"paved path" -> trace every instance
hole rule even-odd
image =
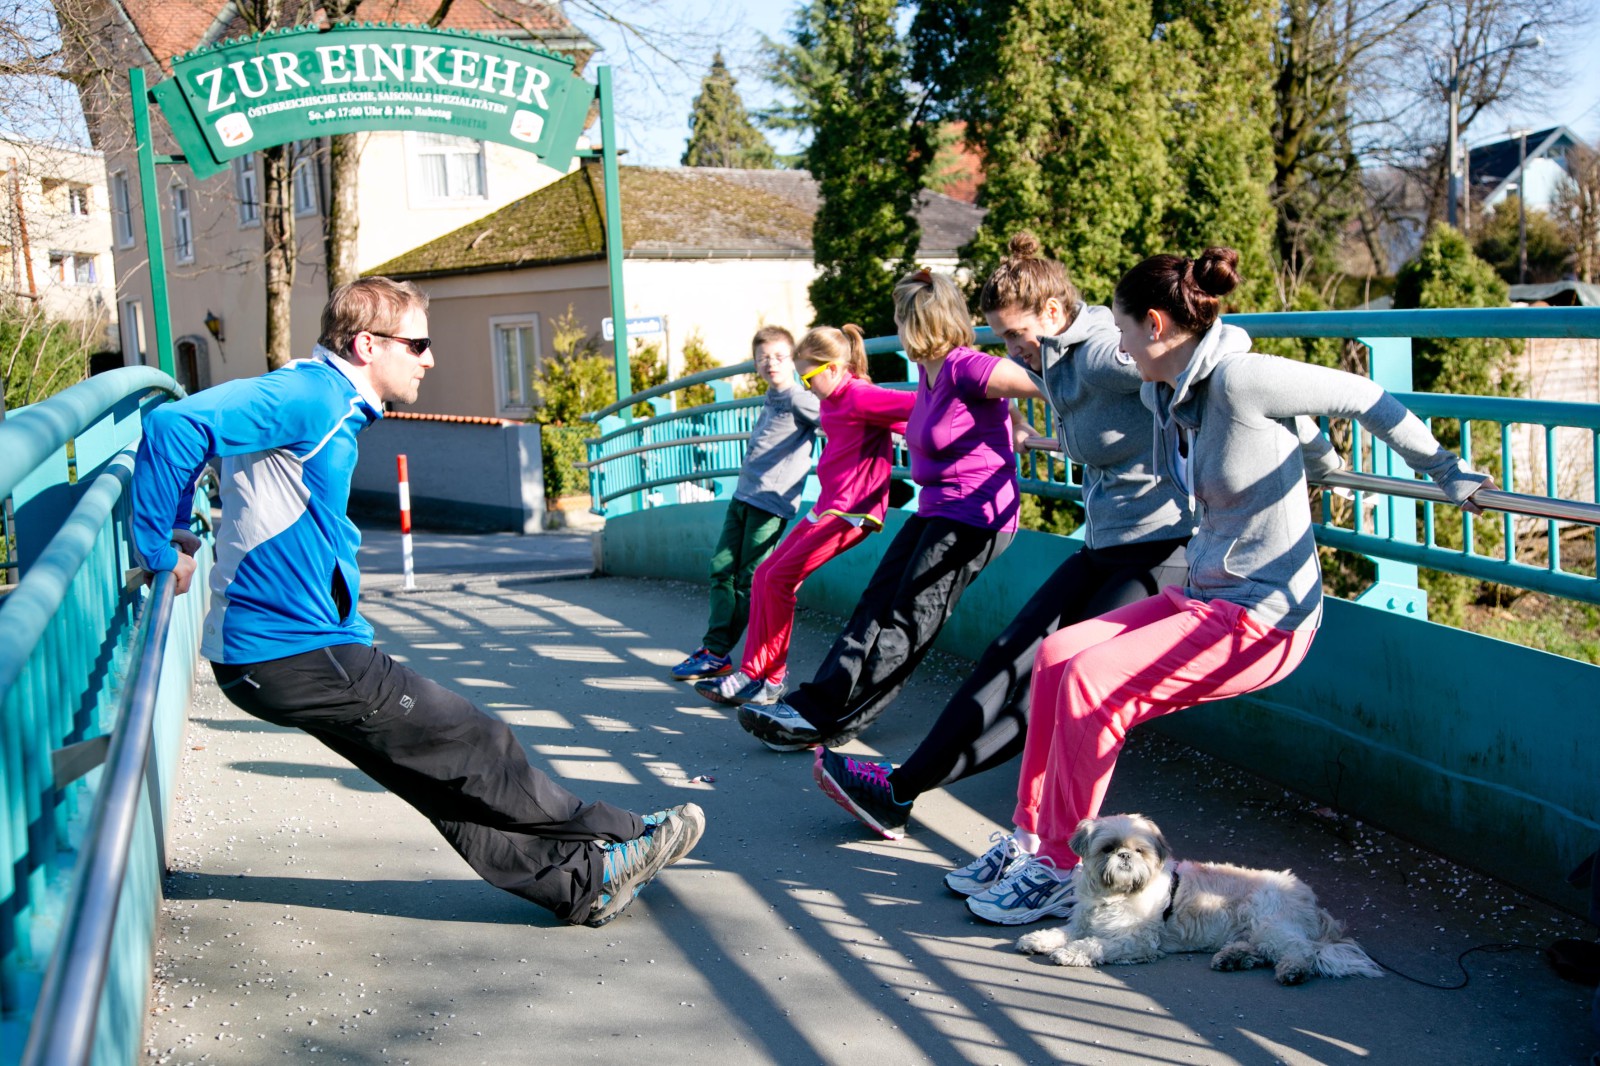
[[[728,716],[663,678],[703,626],[703,591],[681,584],[612,578],[543,580],[586,567],[585,537],[419,538],[420,592],[405,594],[383,573],[397,536],[369,537],[366,613],[387,649],[509,719],[539,764],[578,791],[646,810],[693,798],[708,811],[709,831],[693,857],[664,873],[623,917],[601,931],[570,927],[478,881],[420,817],[306,737],[248,719],[203,683],[185,743],[147,1044],[150,1062],[517,1063],[1085,1063],[1402,1064],[1409,1065],[1583,1064],[1600,1044],[1586,1029],[1587,990],[1556,980],[1534,950],[1470,954],[1466,990],[1436,991],[1390,976],[1279,988],[1268,973],[1214,974],[1199,955],[1095,971],[1064,970],[1014,953],[1013,933],[977,922],[940,884],[944,870],[978,852],[1009,814],[1014,777],[1000,770],[923,798],[906,842],[874,841],[813,786],[807,759],[761,750]],[[1475,945],[1513,941],[1536,946],[1587,927],[1515,892],[1139,730],[1133,733],[1107,806],[1153,815],[1183,855],[1297,870],[1378,959],[1430,983],[1458,983],[1457,955]],[[855,749],[901,758],[960,675],[961,661],[941,656],[927,662],[892,712]],[[802,612],[794,662],[814,666],[833,635],[830,619]]]

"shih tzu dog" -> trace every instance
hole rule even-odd
[[[1255,870],[1224,864],[1175,861],[1159,827],[1142,815],[1130,814],[1083,820],[1069,843],[1081,860],[1073,876],[1076,903],[1065,927],[1034,931],[1017,940],[1019,952],[1046,955],[1055,965],[1074,966],[1148,962],[1175,952],[1213,951],[1212,969],[1228,971],[1272,965],[1279,984],[1296,985],[1312,977],[1382,976],[1382,971],[1326,910],[1319,908],[1313,889],[1288,871]]]

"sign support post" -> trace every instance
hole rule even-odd
[[[151,310],[157,365],[163,373],[174,377],[174,355],[172,347],[165,255],[160,222],[160,193],[156,178],[154,149],[149,112],[149,100],[144,69],[136,67],[128,71],[138,166],[141,203],[151,287]]]
[[[618,401],[632,393],[628,346],[626,308],[623,286],[623,249],[618,157],[615,133],[612,80],[612,72],[609,66],[600,66],[597,70],[599,119],[602,141],[601,149],[605,220],[605,237],[614,338],[614,363]],[[631,419],[627,410],[618,413],[626,420]]]

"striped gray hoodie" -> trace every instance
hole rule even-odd
[[[1353,374],[1250,351],[1250,339],[1242,330],[1217,323],[1202,337],[1189,365],[1174,386],[1148,381],[1142,388],[1143,401],[1155,412],[1154,459],[1158,475],[1177,482],[1192,496],[1198,529],[1189,546],[1189,595],[1202,600],[1224,599],[1245,607],[1258,622],[1291,631],[1319,625],[1322,605],[1321,574],[1313,539],[1305,470],[1293,420],[1298,416],[1352,418],[1390,446],[1411,468],[1432,478],[1459,505],[1488,479],[1462,467],[1459,458],[1435,440],[1425,424],[1375,383]],[[1179,444],[1187,442],[1187,477]]]

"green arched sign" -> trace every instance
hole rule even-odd
[[[531,152],[556,169],[565,170],[594,98],[594,86],[580,78],[571,59],[509,41],[482,35],[401,25],[363,24],[321,29],[311,26],[275,31],[189,53],[173,62],[173,77],[152,91],[196,174],[266,146],[338,134],[374,130],[412,130],[494,141]]]
[[[198,50],[173,60],[173,76],[147,91],[143,68],[128,70],[151,283],[155,341],[160,369],[173,374],[173,356],[155,164],[186,164],[200,180],[222,172],[230,160],[274,145],[360,131],[415,131],[493,141],[530,152],[555,170],[567,170],[593,105],[598,104],[602,144],[597,153],[602,163],[611,299],[618,398],[630,392],[622,276],[621,211],[609,68],[599,66],[595,85],[579,77],[573,60],[516,41],[480,34],[403,24],[369,23],[276,30]],[[175,156],[154,155],[148,104],[157,102],[182,153]]]

